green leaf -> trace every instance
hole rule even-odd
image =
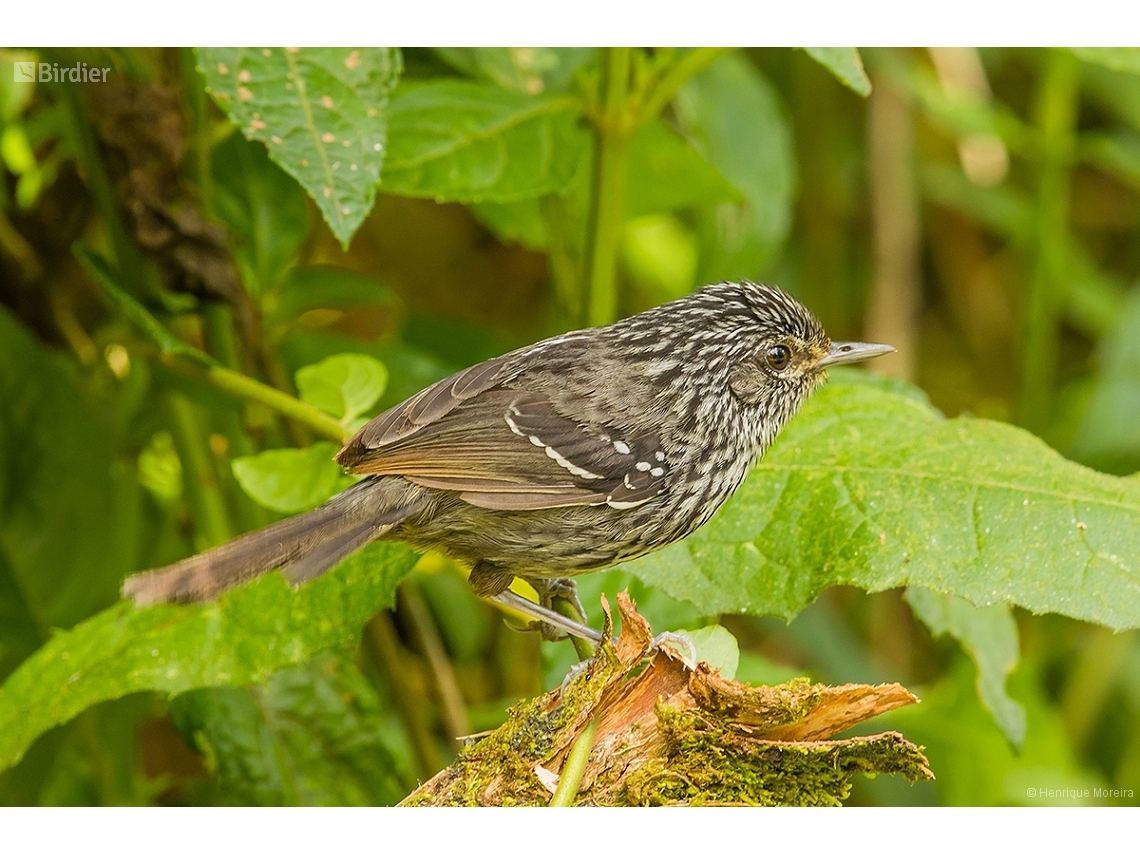
[[[804,51],[815,60],[826,68],[843,84],[863,97],[870,96],[872,88],[857,48],[834,47],[830,48],[816,48],[804,47]]]
[[[596,60],[598,48],[532,48],[477,47],[473,48],[434,48],[435,53],[453,67],[471,76],[485,78],[506,89],[533,95],[568,88],[578,69]]]
[[[722,204],[702,211],[697,220],[702,246],[702,256],[698,278],[703,281],[760,277],[766,267],[776,258],[790,230],[796,183],[796,166],[792,135],[774,86],[742,56],[735,54],[723,56],[683,86],[673,102],[683,131],[712,166],[741,193],[745,201],[739,204]]]
[[[279,671],[262,686],[247,688],[224,687],[187,692],[170,704],[177,728],[204,754],[208,767],[219,777],[221,803],[237,805],[296,806],[354,806],[394,804],[407,793],[396,777],[396,765],[383,740],[384,722],[376,692],[353,663],[343,655],[324,654],[301,666]]]
[[[508,91],[492,84],[460,80],[440,80],[402,87],[393,98],[390,113],[390,139],[382,186],[386,192],[461,202],[507,202],[563,191],[577,172],[589,137],[580,124],[575,101],[568,97],[536,97]]]
[[[247,137],[267,144],[269,156],[301,184],[317,204],[337,239],[345,248],[372,207],[385,154],[388,98],[402,71],[402,57],[396,48],[197,48],[198,64],[212,96]]]
[[[1014,748],[1020,750],[1024,745],[1026,724],[1025,709],[1010,697],[1006,690],[1006,679],[1017,666],[1019,653],[1017,625],[1006,605],[998,603],[981,609],[961,598],[937,593],[922,586],[910,586],[904,596],[917,617],[925,624],[934,636],[949,634],[959,641],[974,661],[977,669],[976,685],[979,697]]]
[[[214,190],[210,198],[212,211],[237,238],[234,256],[241,270],[243,281],[256,293],[264,294],[271,291],[294,261],[301,245],[309,233],[309,216],[304,193],[295,181],[271,161],[264,146],[232,133],[229,138],[214,149],[212,160]]]
[[[385,366],[373,357],[355,353],[345,353],[329,357],[318,363],[301,368],[296,374],[296,383],[302,400],[325,411],[346,423],[351,422],[374,405],[386,388],[388,376]]]
[[[395,586],[417,561],[416,553],[398,544],[374,542],[320,578],[295,590],[276,572],[225,594],[217,602],[187,606],[166,604],[140,608],[123,601],[68,631],[57,634],[16,670],[0,688],[0,770],[15,764],[39,734],[67,721],[94,704],[142,691],[154,691],[172,696],[204,686],[241,685],[262,682],[284,668],[304,663],[321,652],[355,645],[362,627],[378,610],[393,605]]]
[[[333,459],[340,448],[331,442],[321,441],[303,449],[276,449],[233,460],[232,467],[235,477],[245,492],[261,505],[285,514],[296,513],[314,508],[352,484]]]
[[[828,586],[850,584],[872,592],[914,583],[982,606],[1004,602],[1037,612],[1055,612],[1121,629],[1140,626],[1140,480],[1106,476],[1066,460],[1029,433],[1011,426],[967,417],[947,420],[928,405],[868,385],[838,382],[820,390],[791,423],[718,516],[688,539],[630,564],[629,569],[676,597],[691,600],[706,614],[742,611],[791,617]]]
[[[684,632],[696,646],[697,660],[706,662],[713,667],[720,669],[721,676],[727,680],[735,679],[740,656],[739,646],[735,637],[722,626],[714,625]]]
[[[1083,61],[1103,66],[1112,70],[1136,74],[1140,74],[1140,48],[1132,47],[1113,47],[1109,48],[1095,47],[1076,47],[1069,49]]]
[[[671,211],[692,206],[744,202],[743,194],[689,143],[666,125],[660,118],[655,118],[640,127],[629,141],[627,179],[626,217],[633,218],[647,214]]]

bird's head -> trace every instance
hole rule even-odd
[[[828,366],[856,362],[895,351],[891,345],[858,342],[832,342],[813,313],[777,287],[745,281],[709,286],[694,296],[719,307],[717,328],[730,343],[726,350],[728,388],[731,394],[756,416],[762,445],[766,446],[807,397],[823,381]]]

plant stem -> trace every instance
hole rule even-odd
[[[166,402],[168,417],[177,452],[183,468],[183,480],[193,519],[196,549],[204,549],[225,543],[233,536],[224,499],[220,490],[209,447],[196,411],[182,395],[170,394]]]
[[[624,214],[628,142],[631,129],[627,109],[630,84],[631,48],[606,48],[603,61],[603,101],[601,113],[595,119],[595,150],[588,239],[588,293],[586,319],[590,325],[604,325],[616,319],[617,303],[615,267],[617,251],[624,223]]]
[[[393,700],[401,717],[418,762],[420,775],[425,778],[433,774],[444,765],[443,756],[427,726],[425,713],[427,705],[426,698],[418,691],[404,670],[408,658],[399,641],[397,632],[393,623],[391,612],[382,610],[367,624],[365,634],[378,664],[388,681]]]
[[[430,610],[413,577],[404,578],[399,590],[402,604],[411,620],[412,628],[427,660],[439,699],[446,732],[451,739],[456,740],[470,733],[470,728],[466,705],[453,668]]]
[[[648,95],[640,112],[642,121],[646,121],[658,115],[673,98],[685,82],[706,68],[716,59],[735,50],[735,48],[704,47],[691,50],[680,59],[653,88]]]
[[[590,721],[579,735],[563,767],[558,785],[549,803],[549,807],[571,807],[575,802],[593,745],[597,728],[597,718]]]
[[[317,434],[337,442],[345,443],[350,435],[338,421],[314,407],[296,398],[240,373],[216,364],[207,364],[178,353],[162,353],[159,357],[162,364],[184,376],[208,384],[242,399],[259,403],[307,427]]]
[[[1049,419],[1058,347],[1058,317],[1065,298],[1070,236],[1068,222],[1072,162],[1075,151],[1075,130],[1080,68],[1078,59],[1067,51],[1056,49],[1047,52],[1043,78],[1036,106],[1038,132],[1037,203],[1035,207],[1033,272],[1028,278],[1022,313],[1022,331],[1020,423],[1039,433]]]

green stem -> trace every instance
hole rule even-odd
[[[296,398],[240,373],[216,364],[207,364],[177,353],[162,353],[159,358],[163,365],[191,379],[211,385],[243,400],[259,403],[284,416],[310,429],[317,434],[337,442],[345,443],[350,435],[340,423],[320,410]]]
[[[590,721],[579,735],[563,767],[558,785],[549,803],[549,807],[566,807],[573,806],[586,768],[589,756],[593,746],[597,728],[597,718]]]
[[[587,322],[592,325],[602,325],[612,322],[617,316],[616,258],[624,221],[624,214],[628,144],[631,127],[627,114],[631,61],[631,48],[606,48],[603,64],[603,101],[601,114],[595,119],[595,152],[588,246],[588,279]]]
[[[168,420],[183,469],[183,479],[193,518],[196,549],[213,547],[226,542],[233,536],[224,499],[220,490],[205,434],[194,409],[181,395],[171,394],[167,400]]]
[[[1047,53],[1046,65],[1036,107],[1038,134],[1037,203],[1035,207],[1033,270],[1023,299],[1020,416],[1021,424],[1039,432],[1047,423],[1051,406],[1058,349],[1059,315],[1064,301],[1068,262],[1068,220],[1080,67],[1076,57],[1064,50],[1052,50]]]
[[[704,69],[721,56],[733,52],[736,48],[714,48],[705,47],[694,49],[685,54],[661,79],[653,88],[648,95],[641,110],[642,121],[646,121],[658,115],[673,98],[684,83]]]

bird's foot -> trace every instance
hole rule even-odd
[[[573,580],[568,578],[538,579],[527,578],[527,582],[534,588],[539,597],[540,604],[546,608],[561,614],[557,604],[558,599],[568,603],[577,615],[581,624],[585,625],[587,621],[587,614],[578,596],[576,584]],[[540,621],[537,628],[547,641],[558,641],[567,638],[566,631],[555,627],[544,621]]]

